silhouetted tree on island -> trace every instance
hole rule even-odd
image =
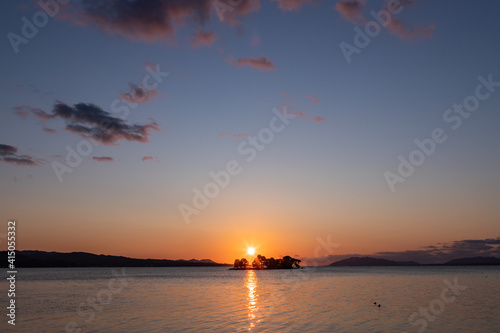
[[[248,263],[247,259],[243,258],[240,260],[241,259],[236,259],[234,263],[234,268],[244,269],[248,264]]]
[[[252,262],[251,268],[256,269],[285,269],[300,268],[300,264],[301,260],[293,258],[289,256],[286,256],[281,259],[276,259],[272,257],[268,259],[266,257],[259,254]],[[244,258],[240,259],[236,259],[234,263],[234,269],[247,269],[248,261]]]

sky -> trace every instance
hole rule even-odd
[[[0,84],[0,208],[3,220],[17,220],[17,249],[69,252],[78,251],[144,258],[201,259],[230,262],[243,256],[250,245],[266,257],[290,255],[322,262],[351,255],[364,255],[429,262],[475,255],[500,255],[500,153],[500,45],[498,41],[500,3],[489,1],[423,1],[216,0],[154,1],[44,0],[0,3],[0,28],[3,36]]]

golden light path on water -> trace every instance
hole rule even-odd
[[[249,321],[250,325],[249,330],[252,330],[255,326],[255,321],[258,309],[257,301],[258,297],[257,290],[257,277],[255,271],[251,270],[248,270],[245,280],[245,284],[247,289],[247,304]],[[261,320],[257,320],[258,323]]]

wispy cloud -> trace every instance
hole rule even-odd
[[[286,112],[286,115],[299,117],[300,118],[305,118],[306,116],[307,115],[303,112],[297,112],[290,111]]]
[[[210,46],[216,41],[218,37],[216,33],[212,31],[204,31],[201,29],[197,29],[194,33],[191,38],[191,45],[194,47],[206,46]]]
[[[431,23],[425,27],[417,26],[410,28],[403,22],[392,15],[387,28],[390,33],[399,37],[399,38],[407,40],[417,38],[432,38],[436,25]],[[366,0],[346,0],[338,2],[335,6],[335,9],[339,12],[344,19],[354,24],[364,23],[366,19],[362,11],[366,8],[365,5]],[[409,8],[415,5],[411,0],[401,0],[399,4],[404,8]],[[387,7],[390,1],[386,1],[385,6]]]
[[[326,119],[325,118],[318,116],[316,116],[312,118],[312,122],[313,121],[317,123],[321,123],[326,121]]]
[[[237,139],[246,138],[244,137],[249,137],[252,136],[248,133],[244,132],[242,133],[230,134],[227,132],[223,132],[223,133],[218,134],[219,138],[226,137],[231,137]]]
[[[98,157],[96,156],[91,158],[94,160],[100,162],[114,162],[114,159],[111,157],[104,156]]]
[[[158,163],[159,163],[159,159],[157,157],[149,156],[145,156],[141,158],[142,162],[151,161]]]
[[[351,1],[341,1],[336,4],[335,8],[341,15],[345,19],[355,24],[365,21],[365,17],[362,11],[365,7],[365,0],[355,0]]]
[[[33,108],[27,105],[22,105],[12,108],[16,111],[15,114],[24,118],[25,117],[30,114],[32,114],[36,117],[44,122],[52,118],[52,116],[46,113],[42,110],[38,108]]]
[[[123,120],[114,116],[108,112],[93,104],[79,103],[71,106],[61,102],[57,102],[54,106],[51,115],[39,109],[25,108],[42,120],[62,119],[66,124],[66,131],[80,136],[87,139],[91,139],[99,143],[106,145],[115,145],[119,140],[134,141],[144,143],[149,142],[149,137],[152,131],[159,131],[158,124],[154,121],[148,124],[127,123]],[[49,132],[53,131],[49,129]]]
[[[125,101],[131,103],[144,103],[149,102],[152,98],[160,96],[159,95],[156,89],[146,89],[141,86],[132,83],[128,85],[130,86],[130,92],[120,94],[120,98]]]
[[[21,166],[35,166],[40,164],[42,160],[33,157],[28,155],[18,155],[18,148],[14,146],[4,144],[0,144],[0,161]]]
[[[84,0],[78,5],[73,5],[71,13],[66,17],[79,25],[95,25],[101,30],[111,35],[121,35],[135,41],[139,40],[149,42],[155,42],[161,40],[167,40],[175,36],[177,28],[188,22],[202,25],[208,21],[212,9],[211,0],[157,1],[142,1],[136,0],[126,1]]]
[[[46,133],[53,134],[57,133],[57,130],[49,128],[44,127],[43,130]]]
[[[424,38],[432,38],[436,25],[431,23],[426,27],[416,26],[410,29],[401,21],[393,17],[390,22],[388,26],[389,32],[403,39]]]
[[[231,55],[225,60],[230,64],[236,67],[240,68],[248,66],[264,71],[276,70],[277,69],[274,64],[273,61],[264,57],[256,58],[240,58],[235,60]]]
[[[94,25],[107,34],[123,36],[133,41],[156,42],[173,40],[180,29],[187,26],[203,27],[215,13],[214,0],[184,0],[180,1],[160,0],[142,1],[138,0],[118,1],[96,0],[83,0],[76,4],[67,7],[65,14],[58,16],[81,26]],[[240,24],[239,18],[259,10],[260,6],[259,0],[244,0],[236,6],[231,6],[224,1],[221,1],[232,10],[224,11],[224,23],[235,26]]]
[[[250,137],[250,134],[248,133],[240,133],[236,134],[232,134],[231,137],[238,139],[248,137]]]
[[[309,95],[305,97],[311,100],[313,104],[316,104],[320,103],[320,100],[317,98],[311,95]]]
[[[278,2],[278,6],[281,10],[286,11],[298,11],[303,5],[308,4],[313,4],[315,0],[273,0],[271,1]]]
[[[439,243],[435,245],[425,246],[418,250],[379,252],[368,254],[352,254],[332,255],[319,258],[307,258],[303,261],[315,261],[323,264],[327,264],[354,256],[366,256],[379,258],[398,261],[415,261],[422,264],[435,264],[444,263],[453,259],[473,257],[495,257],[500,258],[500,237],[495,238],[468,240],[461,240],[448,243]]]

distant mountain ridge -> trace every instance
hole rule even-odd
[[[413,261],[405,262],[394,261],[383,259],[368,257],[352,257],[347,259],[341,260],[333,263],[329,266],[417,266],[421,264]]]
[[[447,262],[443,265],[500,265],[500,259],[495,257],[473,257],[469,258],[465,258],[455,259]]]
[[[409,261],[405,262],[388,260],[386,259],[367,257],[352,257],[350,258],[331,263],[329,266],[420,266],[423,264],[413,261]],[[451,260],[447,262],[440,264],[431,264],[434,266],[444,266],[467,265],[500,265],[500,259],[495,257],[474,257],[470,258],[462,258]]]
[[[16,251],[16,255],[15,266],[19,268],[36,267],[196,267],[219,266],[231,266],[227,264],[219,264],[209,259],[195,260],[197,259],[183,260],[153,259],[139,259],[120,256],[104,255],[100,255],[83,252],[74,252],[68,253],[37,251]],[[7,251],[1,251],[0,256],[2,263],[2,267],[6,267],[7,263]]]

